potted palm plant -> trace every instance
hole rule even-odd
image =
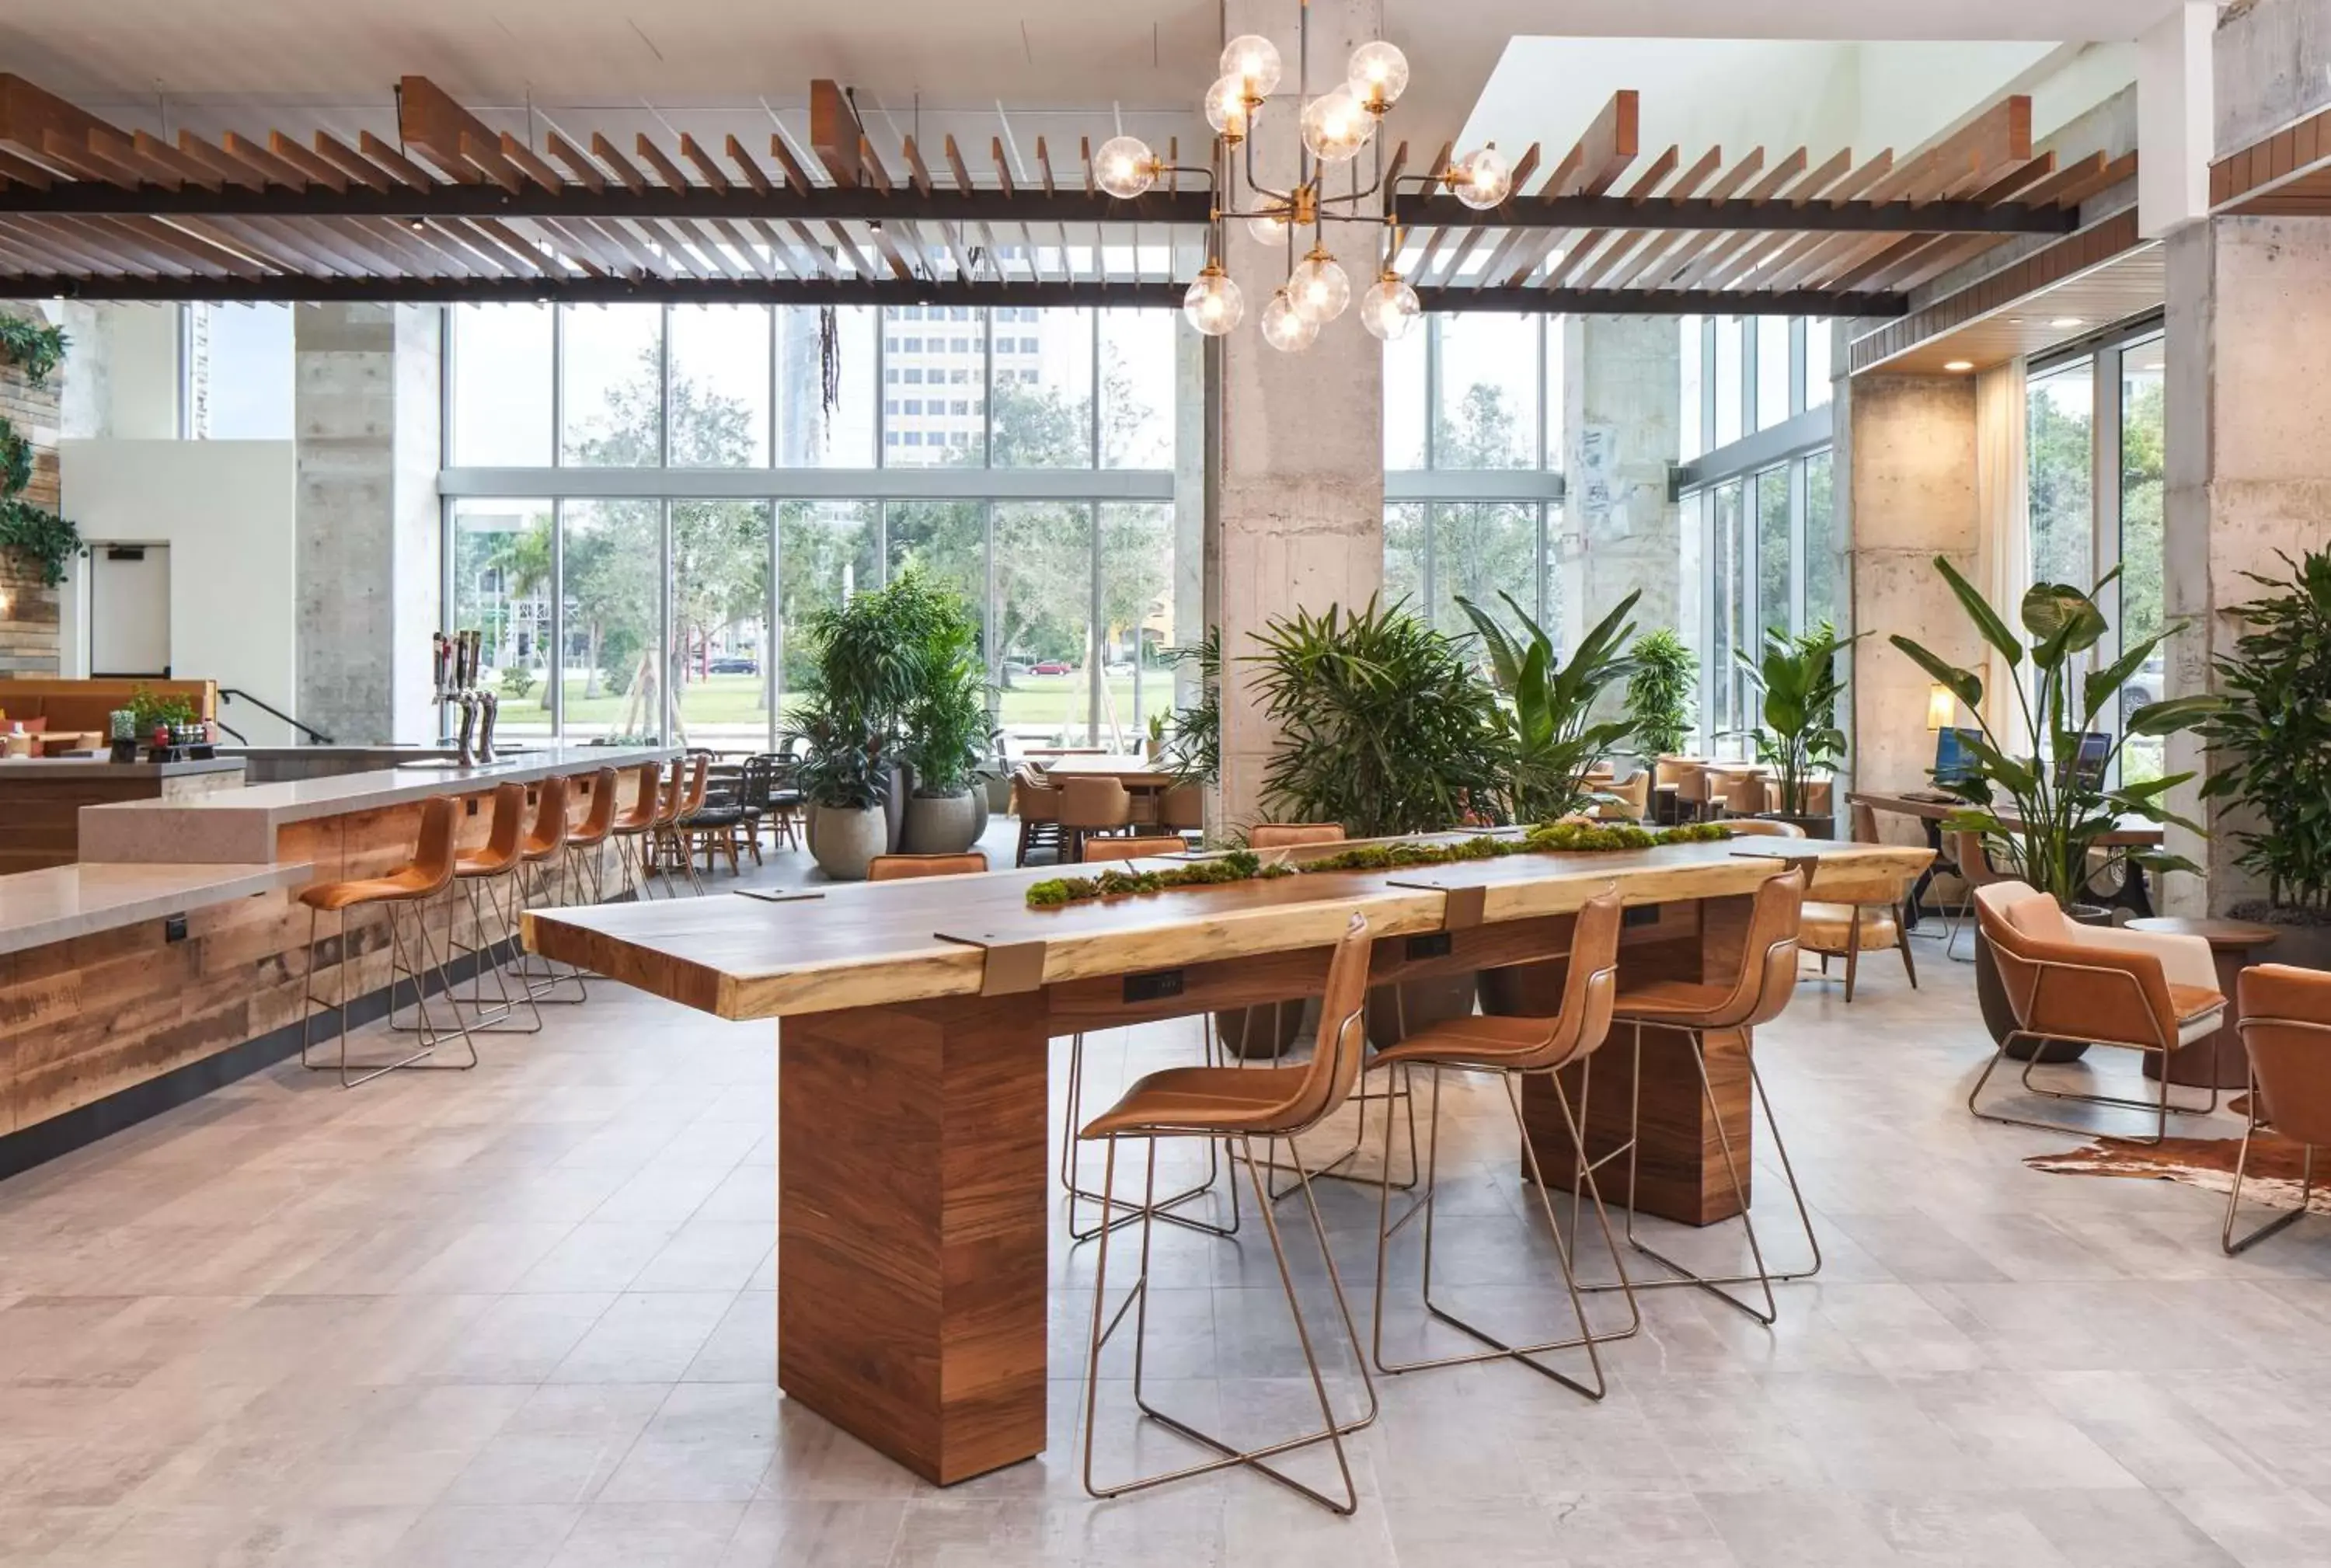
[[[1475,625],[1488,652],[1496,688],[1511,704],[1499,709],[1506,732],[1507,794],[1517,821],[1541,822],[1580,809],[1593,799],[1585,779],[1590,769],[1632,733],[1633,725],[1625,718],[1594,719],[1594,712],[1605,691],[1632,675],[1634,662],[1622,652],[1634,627],[1626,619],[1641,594],[1632,593],[1583,637],[1568,662],[1560,661],[1549,636],[1508,594],[1499,593],[1528,634],[1527,642],[1513,637],[1479,606],[1460,595],[1456,602]]]
[[[2189,773],[2135,783],[2112,783],[2121,746],[2132,736],[2164,736],[2197,727],[2220,706],[2214,698],[2187,696],[2145,704],[2128,711],[2102,763],[2080,766],[2084,736],[2096,732],[2122,686],[2184,622],[2133,642],[2108,664],[2081,672],[2110,628],[2094,595],[2118,575],[2117,568],[2088,592],[2062,584],[2034,584],[2019,606],[2025,642],[1944,556],[1934,563],[1981,635],[2015,674],[2013,708],[1995,703],[1993,717],[1983,717],[1984,679],[1898,633],[1889,640],[1978,718],[1979,732],[1966,737],[1970,773],[1953,786],[1970,802],[1944,821],[1946,831],[1979,832],[1995,866],[2055,898],[2071,917],[2102,920],[2088,889],[2098,875],[2129,864],[2155,871],[2197,870],[2190,860],[2162,850],[2104,845],[2126,816],[2202,831],[2164,806],[2166,794],[2194,776]],[[1977,940],[1977,989],[1995,1040],[2013,1026],[1987,946]],[[2069,1060],[2085,1048],[2050,1043],[2040,1060]]]
[[[913,702],[923,668],[923,648],[908,625],[918,592],[909,575],[890,588],[855,595],[845,603],[817,610],[804,630],[814,657],[804,699],[788,733],[806,746],[797,779],[807,808],[805,835],[813,856],[829,875],[842,879],[862,879],[872,855],[898,847],[904,810],[901,740],[903,716]]]
[[[1767,629],[1761,658],[1751,660],[1745,651],[1735,651],[1740,668],[1761,695],[1760,726],[1753,732],[1758,761],[1773,769],[1778,794],[1778,809],[1762,814],[1793,823],[1814,837],[1829,837],[1834,831],[1834,813],[1813,813],[1809,806],[1809,787],[1816,772],[1833,773],[1845,756],[1846,738],[1837,721],[1837,707],[1845,684],[1837,672],[1836,653],[1862,634],[1841,640],[1826,620],[1801,636],[1780,629]]]
[[[975,654],[967,647],[950,655],[938,649],[926,650],[930,656],[919,678],[916,700],[906,715],[903,754],[915,781],[904,823],[904,847],[914,853],[956,853],[970,849],[985,825],[973,790],[974,774],[990,731],[985,674]]]
[[[2282,933],[2270,955],[2276,961],[2331,969],[2331,552],[2315,550],[2298,562],[2284,555],[2289,575],[2280,579],[2246,574],[2271,593],[2236,608],[2249,628],[2215,666],[2225,705],[2199,731],[2211,746],[2212,768],[2202,794],[2250,808],[2264,831],[2236,828],[2237,864],[2266,881],[2266,898],[2233,904],[2230,915],[2279,927]]]
[[[1626,689],[1625,709],[1641,760],[1649,766],[1660,756],[1680,753],[1695,728],[1692,704],[1698,676],[1698,658],[1674,630],[1661,626],[1638,637],[1629,650],[1633,666]]]

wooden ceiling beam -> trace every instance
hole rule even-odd
[[[687,193],[694,184],[650,136],[643,132],[634,135],[634,153],[661,185],[670,190]]]
[[[410,189],[425,192],[435,188],[439,183],[423,168],[369,130],[360,130],[358,146],[361,153]],[[475,183],[477,178],[472,170],[472,180],[455,183]]]
[[[930,194],[932,186],[930,175],[920,155],[913,136],[903,138],[903,149],[911,182],[918,194],[926,196]]]
[[[5,149],[0,149],[0,176],[13,183],[22,185],[37,191],[48,191],[52,186],[54,178],[47,169]]]
[[[549,192],[563,192],[567,184],[543,157],[512,134],[504,131],[499,138],[499,153],[505,163],[521,173],[538,188]]]
[[[313,151],[319,159],[345,175],[353,182],[376,192],[387,192],[397,184],[382,167],[328,133],[320,130],[314,134],[312,142]]]
[[[223,136],[223,147],[226,155],[257,172],[265,183],[293,190],[305,190],[309,184],[303,173],[285,160],[273,155],[263,146],[228,130]]]
[[[717,194],[725,194],[732,188],[730,181],[713,157],[689,134],[682,133],[680,139],[680,155],[703,176],[705,184]]]
[[[773,129],[771,139],[771,154],[778,162],[791,185],[794,190],[805,192],[814,187],[806,170],[789,146],[781,129]]]
[[[398,135],[405,147],[417,152],[457,184],[475,184],[486,178],[514,191],[521,182],[519,172],[500,157],[498,138],[490,129],[430,79],[416,74],[401,77],[397,91]]]
[[[815,79],[810,84],[810,148],[834,185],[842,188],[854,188],[861,183],[863,129],[839,84],[828,79]]]
[[[93,130],[128,140],[126,133],[14,73],[0,72],[0,146],[39,158],[46,136],[54,133],[73,147],[87,148]]]
[[[85,138],[75,138],[62,131],[51,130],[43,133],[42,157],[47,165],[72,177],[77,182],[87,181],[110,185],[114,178],[109,166],[90,149]]]
[[[605,179],[603,171],[583,152],[554,131],[547,136],[546,145],[551,156],[566,166],[576,183],[595,195],[605,190]]]
[[[224,152],[187,129],[182,128],[177,136],[177,152],[200,165],[224,183],[256,190],[264,189],[264,177],[241,160],[231,158]]]
[[[296,171],[310,184],[344,194],[350,185],[349,176],[329,162],[280,131],[270,131],[268,146],[270,153],[281,162]]]
[[[623,155],[602,133],[593,133],[590,148],[593,157],[612,172],[622,184],[636,195],[651,189],[651,184],[643,174]]]
[[[757,195],[767,196],[774,189],[773,184],[754,157],[737,137],[729,134],[725,139],[724,151],[747,184]]]

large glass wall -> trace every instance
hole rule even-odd
[[[576,738],[662,734],[731,751],[772,745],[811,675],[810,619],[915,565],[961,592],[978,622],[1001,724],[1020,741],[1135,746],[1149,715],[1170,702],[1175,590],[1174,461],[1177,324],[1173,311],[924,306],[833,309],[731,306],[557,307],[460,306],[448,312],[445,622],[487,632],[487,682],[503,692],[504,729]]]

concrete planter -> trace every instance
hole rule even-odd
[[[2331,920],[2307,910],[2295,909],[2259,900],[2237,904],[2227,912],[2233,918],[2270,926],[2278,932],[2274,944],[2255,953],[2256,961],[2331,971]]]
[[[806,837],[814,860],[829,877],[840,880],[864,880],[872,858],[886,851],[888,845],[887,822],[883,807],[840,808],[812,804],[807,811]]]
[[[902,840],[906,852],[919,854],[943,854],[965,852],[979,840],[979,805],[970,791],[941,795],[913,795],[906,802]]]

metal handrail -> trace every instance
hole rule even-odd
[[[252,694],[240,689],[222,688],[218,694],[222,703],[240,698],[294,728],[317,745],[328,746],[336,744],[332,736],[316,729]],[[243,739],[238,732],[228,729],[239,740]]]

